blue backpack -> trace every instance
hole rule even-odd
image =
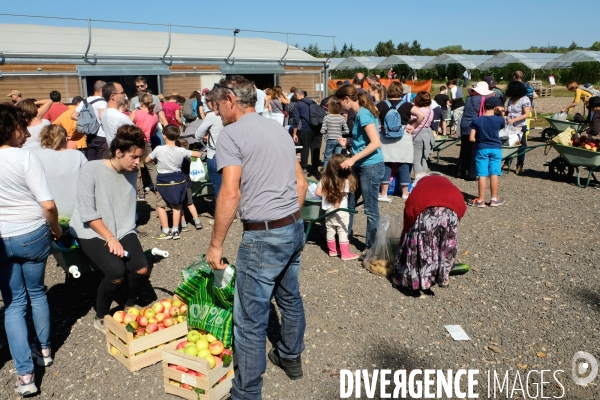
[[[398,111],[401,106],[406,103],[404,100],[400,101],[394,108],[388,100],[385,100],[385,102],[389,108],[389,110],[385,116],[384,120],[383,131],[385,138],[401,138],[404,136],[405,130],[402,124],[401,117]]]

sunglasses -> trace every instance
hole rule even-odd
[[[226,89],[230,91],[236,96],[237,96],[237,94],[232,88],[222,85],[215,83],[213,87],[213,91],[216,88],[221,88]]]

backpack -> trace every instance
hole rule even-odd
[[[83,99],[83,105],[78,117],[76,125],[78,132],[83,134],[90,135],[96,135],[99,130],[101,125],[92,106],[95,103],[105,99],[100,98],[92,101],[88,103],[87,99]]]
[[[385,138],[403,138],[405,131],[405,129],[401,122],[401,117],[398,111],[401,106],[406,103],[403,99],[394,107],[392,105],[387,99],[385,102],[389,108],[389,110],[385,116],[384,120],[383,131]]]
[[[193,120],[197,118],[198,118],[198,101],[196,98],[192,98],[185,101],[185,102],[182,109],[182,114],[185,119],[189,121]]]
[[[302,99],[302,101],[309,106],[309,124],[312,128],[319,127],[320,131],[320,127],[323,123],[324,117],[328,114],[322,107],[312,100],[306,99]]]
[[[523,82],[522,82],[525,87],[527,91],[527,92],[526,96],[531,100],[535,99],[534,98],[534,92],[535,92],[533,87],[527,83]]]

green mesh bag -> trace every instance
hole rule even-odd
[[[235,272],[235,267],[231,264],[224,270],[212,270],[206,261],[205,255],[182,271],[184,282],[175,290],[175,294],[188,303],[188,325],[194,328],[205,330],[223,342],[226,347],[231,347],[233,339],[233,311]]]

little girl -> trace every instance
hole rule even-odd
[[[342,138],[342,135],[349,132],[348,126],[345,118],[340,113],[340,107],[334,98],[328,102],[328,108],[329,114],[325,116],[320,133],[326,135],[326,145],[324,153],[324,168],[326,167],[329,159],[333,153],[340,154],[344,147],[339,143],[338,139]]]
[[[353,193],[357,188],[357,179],[352,174],[350,169],[342,169],[340,166],[346,159],[342,154],[335,154],[331,156],[324,170],[322,178],[314,194],[322,197],[322,209],[328,211],[338,208],[348,208],[348,193]],[[330,256],[339,256],[336,247],[335,234],[337,233],[339,241],[339,245],[342,260],[351,260],[356,259],[359,255],[351,253],[348,238],[349,212],[341,211],[326,217],[326,234],[328,251]]]

